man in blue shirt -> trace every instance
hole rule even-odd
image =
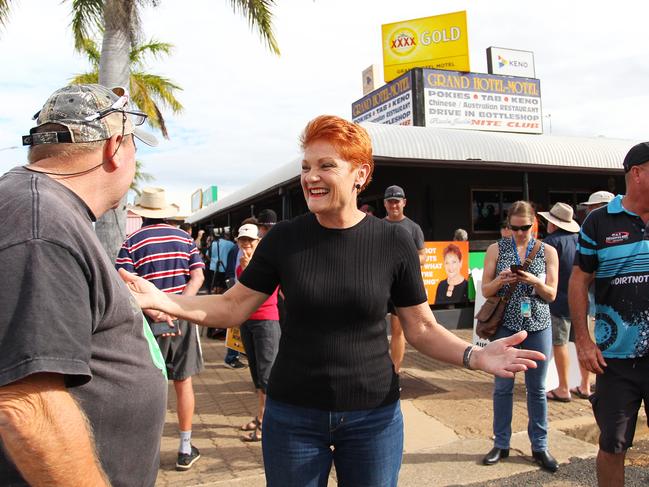
[[[649,141],[632,147],[624,159],[626,195],[619,195],[606,206],[590,213],[584,222],[579,237],[576,257],[569,287],[569,298],[572,322],[575,328],[576,345],[580,363],[586,368],[597,375],[596,390],[591,399],[596,420],[600,430],[599,451],[597,458],[598,481],[600,486],[624,486],[624,460],[627,449],[632,445],[639,407],[642,401],[649,404],[649,273],[649,238],[647,227],[649,220]],[[588,288],[594,278],[595,284],[596,320],[595,336],[597,344],[592,341],[587,328],[588,300]]]
[[[571,206],[565,203],[556,203],[549,212],[539,212],[539,215],[547,221],[547,229],[549,236],[544,240],[545,244],[550,245],[557,250],[559,261],[559,277],[556,300],[549,304],[551,316],[553,352],[559,380],[558,388],[547,392],[547,399],[568,403],[571,399],[568,380],[569,360],[568,341],[571,324],[569,316],[568,299],[568,284],[574,261],[577,243],[577,233],[580,229],[579,225],[573,218],[573,210]]]
[[[231,250],[236,247],[234,243],[228,239],[224,234],[217,233],[210,249],[210,263],[209,267],[213,274],[211,286],[211,292],[213,293],[220,294],[226,290],[225,277],[228,255]]]

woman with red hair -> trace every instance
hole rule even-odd
[[[533,368],[544,355],[514,348],[525,336],[525,332],[478,349],[456,337],[437,323],[427,303],[418,257],[412,238],[401,228],[363,213],[356,207],[357,195],[369,185],[374,167],[370,137],[362,127],[335,116],[320,116],[308,123],[300,140],[303,151],[301,185],[310,213],[276,224],[260,243],[239,282],[225,294],[200,297],[184,297],[162,294],[137,277],[121,274],[142,307],[158,309],[193,322],[222,327],[237,326],[280,285],[285,296],[287,319],[268,385],[262,445],[268,487],[326,486],[331,466],[335,465],[339,485],[396,486],[403,448],[403,426],[399,400],[399,383],[390,359],[385,320],[388,298],[396,305],[407,340],[421,352],[438,359],[511,378],[515,372]]]
[[[468,283],[461,273],[462,261],[462,253],[459,247],[455,244],[450,244],[443,250],[443,257],[444,267],[447,278],[439,282],[436,292],[435,304],[440,304],[459,303],[468,301]]]

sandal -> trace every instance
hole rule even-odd
[[[571,402],[571,397],[562,397],[557,395],[555,391],[556,390],[552,390],[547,392],[546,396],[547,400],[548,400],[567,403],[567,402]]]
[[[240,430],[243,431],[253,431],[257,429],[260,425],[260,421],[258,417],[254,417],[251,421],[241,426]]]
[[[581,399],[588,399],[589,397],[589,395],[582,392],[579,386],[570,389],[571,394],[572,394]]]
[[[262,441],[262,432],[261,425],[258,425],[255,429],[255,430],[248,434],[241,436],[241,440],[245,442],[258,442]]]

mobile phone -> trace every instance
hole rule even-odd
[[[178,319],[173,321],[174,326],[173,327],[167,322],[158,322],[150,324],[151,329],[154,336],[160,336],[164,334],[177,334],[179,330],[178,327]]]
[[[510,271],[515,274],[523,270],[523,266],[518,264],[512,264],[510,267]]]

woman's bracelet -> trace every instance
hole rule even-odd
[[[471,345],[469,345],[465,350],[463,356],[463,366],[468,369],[470,370],[474,370],[470,365],[470,360],[473,353],[475,349],[475,346]]]

